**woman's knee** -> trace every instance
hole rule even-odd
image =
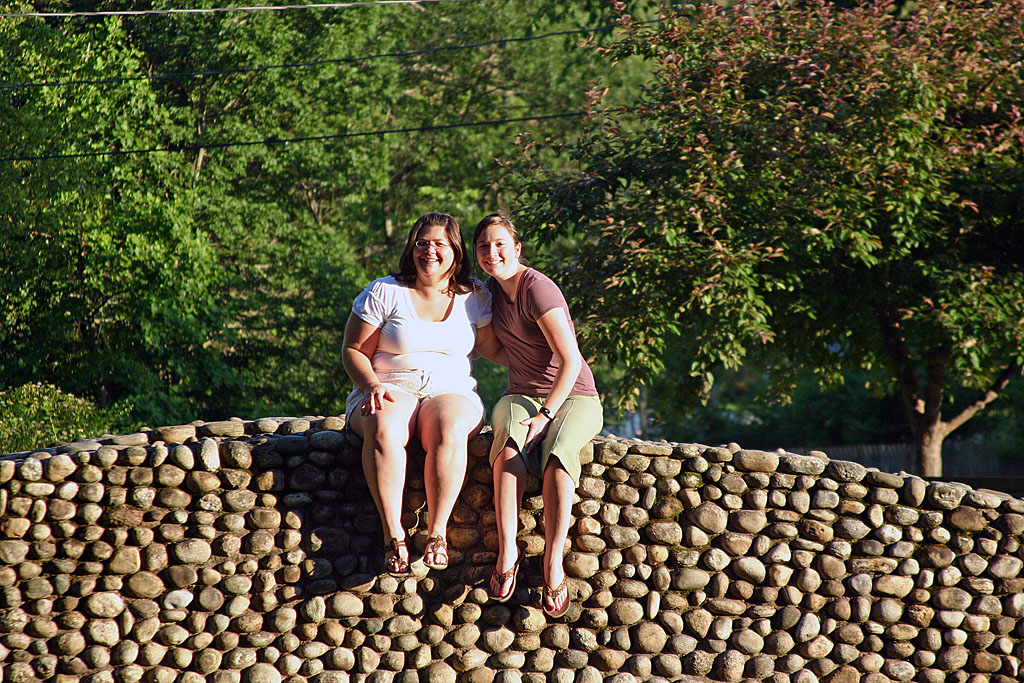
[[[468,440],[478,423],[473,421],[471,417],[439,413],[431,416],[429,420],[423,420],[421,416],[418,432],[425,449],[430,450],[433,446],[445,450],[462,451],[468,449]]]
[[[382,419],[375,417],[366,424],[364,440],[372,443],[375,450],[384,451],[404,450],[408,444],[410,436],[408,422],[392,419]]]
[[[496,481],[500,483],[504,475],[510,475],[517,478],[525,477],[528,472],[526,465],[522,458],[517,453],[507,458],[501,458],[501,455],[495,462],[493,470],[496,476]]]

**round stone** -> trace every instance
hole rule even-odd
[[[650,523],[645,529],[645,533],[650,541],[656,544],[672,546],[677,545],[681,542],[683,535],[682,527],[678,523],[667,521],[656,521]]]
[[[125,608],[125,604],[123,599],[119,594],[111,592],[101,592],[92,594],[86,598],[85,605],[87,610],[91,615],[102,618],[112,618],[121,614]]]
[[[273,665],[266,663],[256,663],[242,671],[242,679],[243,683],[282,683],[282,675]]]
[[[779,467],[780,458],[778,454],[756,450],[741,450],[733,454],[733,464],[737,469],[752,472],[764,472],[771,473],[776,471]]]
[[[994,578],[1005,579],[1014,579],[1020,576],[1022,567],[1024,567],[1024,561],[1016,557],[1008,555],[998,555],[991,560],[988,567],[988,574]]]
[[[858,540],[864,537],[870,532],[870,528],[863,522],[859,519],[847,517],[842,517],[833,526],[834,534],[840,538],[851,540]]]
[[[736,650],[727,650],[716,658],[713,671],[717,674],[717,678],[728,683],[738,683],[743,680],[743,673],[747,658],[743,654]]]
[[[668,637],[661,625],[654,622],[643,622],[631,630],[633,644],[640,652],[649,653],[659,653],[663,650],[668,639]]]
[[[201,539],[188,539],[174,544],[172,551],[175,558],[179,561],[186,564],[204,564],[212,557],[212,550],[209,542]]]
[[[947,588],[939,590],[933,597],[931,602],[937,607],[941,609],[954,610],[964,610],[968,608],[972,601],[971,595],[965,590],[958,588]]]
[[[708,585],[711,576],[708,572],[692,568],[688,568],[679,571],[675,576],[672,583],[673,587],[682,591],[692,591],[701,589]]]
[[[803,615],[797,623],[795,629],[794,636],[797,642],[806,642],[814,638],[820,634],[821,630],[821,623],[817,615],[813,613],[808,613]]]
[[[16,565],[22,562],[27,558],[30,546],[29,543],[19,540],[5,540],[0,542],[0,562],[7,565]]]
[[[824,471],[824,475],[828,478],[840,483],[846,483],[859,482],[864,479],[867,473],[867,468],[860,464],[848,461],[833,460],[827,464]]]
[[[130,595],[139,598],[156,598],[164,592],[165,588],[162,580],[155,573],[143,571],[131,575],[127,580],[126,585]]]
[[[141,555],[138,547],[132,546],[126,546],[118,548],[108,562],[107,567],[110,572],[123,575],[134,574],[142,569]]]
[[[109,619],[93,619],[86,622],[84,629],[84,633],[89,641],[96,644],[111,647],[117,644],[120,640],[121,634],[116,621]]]
[[[180,589],[169,592],[165,595],[162,604],[165,609],[182,609],[188,607],[192,602],[194,598],[192,591],[185,589]]]
[[[750,557],[742,557],[735,560],[731,563],[731,567],[737,578],[748,581],[756,585],[762,583],[766,576],[766,568],[758,559]]]
[[[644,610],[641,604],[635,600],[629,599],[620,599],[612,602],[607,609],[610,624],[631,625],[639,622],[644,616]]]
[[[692,522],[708,533],[717,534],[725,530],[728,520],[728,514],[714,503],[706,502],[697,507],[689,513],[689,517]]]
[[[913,578],[909,576],[885,575],[875,578],[874,587],[875,593],[879,595],[902,598],[909,594],[914,588],[914,582]]]
[[[764,639],[757,633],[749,629],[744,629],[735,632],[730,640],[731,644],[744,654],[749,655],[759,654],[764,648]]]

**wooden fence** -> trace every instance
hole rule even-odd
[[[975,438],[957,441],[951,439],[943,445],[943,478],[972,477],[1024,477],[1024,444],[1020,454],[1013,456],[1001,456]],[[914,446],[909,443],[892,444],[848,445],[816,448],[828,454],[831,459],[852,461],[887,472],[897,473],[901,472],[916,473]],[[792,453],[806,454],[812,448],[787,449]]]

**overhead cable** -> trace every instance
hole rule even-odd
[[[615,28],[614,24],[596,27],[561,31],[532,36],[498,39],[469,44],[433,47],[414,50],[352,57],[336,58],[304,62],[270,65],[259,67],[247,67],[197,72],[182,72],[163,74],[120,77],[90,80],[55,81],[0,85],[0,91],[31,88],[106,84],[144,80],[152,81],[170,79],[179,79],[229,74],[250,73],[281,69],[313,67],[329,64],[354,63],[384,58],[401,58],[437,52],[464,50],[508,43],[527,42],[560,36],[609,30]]]
[[[460,123],[378,130],[374,131],[345,133],[289,138],[272,138],[248,141],[193,143],[154,148],[125,150],[110,150],[62,154],[51,154],[0,158],[0,162],[34,161],[109,156],[122,156],[166,152],[197,151],[201,149],[211,149],[235,147],[283,144],[287,143],[378,136],[401,133],[428,132],[461,128],[481,127],[531,121],[537,121],[581,116],[591,113],[602,113],[610,110],[603,110],[598,112],[577,111],[565,113]]]
[[[243,12],[351,8],[351,7],[385,5],[410,5],[445,2],[478,2],[482,0],[364,0],[366,1],[297,5],[232,7],[218,8],[198,8],[151,10],[56,12],[44,13],[0,13],[1,18],[65,18],[88,17],[157,15],[184,14],[203,14]]]

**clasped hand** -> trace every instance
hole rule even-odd
[[[395,402],[389,391],[383,384],[371,384],[365,391],[365,395],[364,400],[361,406],[361,411],[363,415],[373,415],[378,411],[382,410],[384,401]]]
[[[520,422],[520,424],[528,427],[524,451],[529,452],[539,445],[547,428],[551,421],[541,413],[537,414]]]

